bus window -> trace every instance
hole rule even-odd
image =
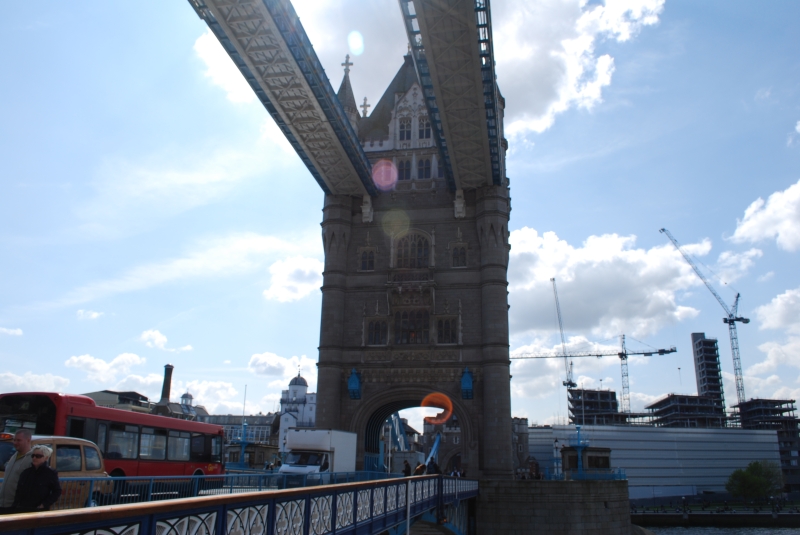
[[[186,432],[173,431],[169,431],[168,454],[169,460],[178,461],[188,461],[190,457],[190,433]]]
[[[81,472],[81,457],[80,446],[76,445],[56,445],[56,469],[60,472]]]
[[[89,446],[84,446],[84,450],[86,469],[87,471],[98,470],[102,469],[102,464],[98,450],[93,447]]]
[[[106,444],[107,424],[102,423],[98,424],[97,433],[97,438],[96,443],[102,453],[106,451]]]
[[[5,432],[13,432],[22,427],[31,429],[34,434],[45,435],[56,435],[56,404],[45,395],[27,394],[4,395],[0,401],[0,422],[5,421]]]
[[[222,439],[218,436],[212,436],[212,446],[211,451],[212,453],[211,458],[211,462],[221,462]]]
[[[206,436],[202,434],[194,433],[193,432],[191,440],[191,460],[194,461],[204,462],[208,461],[208,456],[206,448]]]
[[[109,432],[107,459],[136,459],[138,456],[138,426],[118,424],[111,424]]]
[[[142,427],[141,431],[140,454],[140,458],[146,460],[164,460],[166,457],[166,445],[167,439],[165,430],[150,428],[152,427]]]
[[[77,438],[84,438],[85,420],[76,418],[70,418],[68,421],[68,431],[67,436]]]

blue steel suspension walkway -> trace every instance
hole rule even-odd
[[[407,521],[431,513],[456,535],[468,534],[466,500],[478,496],[478,481],[447,477],[439,475],[415,477],[284,490],[172,500],[159,502],[13,515],[0,516],[0,533],[19,535],[333,535],[374,535],[405,525]]]

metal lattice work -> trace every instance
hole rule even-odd
[[[158,521],[156,525],[156,532],[160,535],[213,535],[215,531],[217,512],[201,514],[191,514],[174,518],[170,518]]]
[[[254,91],[324,191],[328,193],[359,196],[377,194],[371,178],[371,166],[292,6],[287,0],[189,0],[198,14],[208,25],[242,73]]]
[[[417,0],[411,5],[410,0],[399,0],[415,62],[437,135],[447,143],[441,146],[447,174],[452,172],[454,187],[458,189],[474,188],[492,184],[499,185],[503,180],[500,121],[499,94],[495,80],[490,17],[488,0]]]
[[[266,532],[268,513],[268,506],[263,505],[250,507],[227,510],[226,529],[226,533],[232,534],[251,535],[259,535]]]

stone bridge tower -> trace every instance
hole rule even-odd
[[[449,396],[461,426],[461,462],[470,477],[505,478],[512,476],[512,427],[510,400],[507,276],[510,199],[507,179],[501,184],[457,191],[448,186],[411,57],[406,55],[404,63],[371,114],[359,114],[349,79],[349,61],[338,96],[371,162],[380,194],[371,198],[325,195],[322,230],[325,258],[318,370],[317,427],[349,430],[359,434],[358,461],[378,452],[378,438],[383,422],[395,411],[418,406],[429,393],[440,392]]]

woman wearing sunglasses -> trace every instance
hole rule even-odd
[[[62,492],[57,472],[49,467],[47,462],[52,453],[52,449],[43,445],[35,445],[31,451],[31,466],[21,473],[17,487],[13,506],[16,512],[31,512],[47,510],[57,501]]]

